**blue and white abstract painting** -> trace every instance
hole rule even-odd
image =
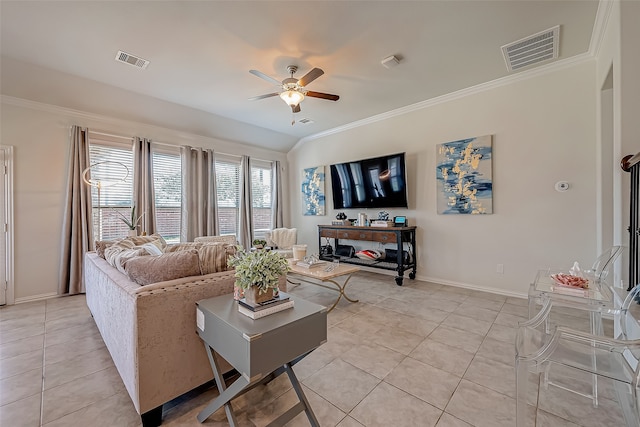
[[[492,135],[487,135],[461,140],[444,143],[437,146],[436,164],[437,194],[437,204],[438,214],[492,214]]]
[[[319,167],[306,168],[303,170],[302,183],[301,187],[302,191],[303,215],[312,216],[316,216],[325,215],[325,170],[324,166],[317,166]]]

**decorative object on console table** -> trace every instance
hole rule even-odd
[[[397,227],[404,227],[408,226],[407,220],[406,216],[395,216],[394,219],[394,226]]]
[[[492,135],[477,137],[444,143],[437,146],[436,162],[437,196],[437,206],[438,214],[492,214]]]
[[[306,168],[303,170],[303,174],[301,190],[302,190],[303,214],[306,216],[318,216],[325,215],[325,177],[324,166],[317,166],[319,167]]]
[[[228,266],[235,268],[236,285],[244,291],[244,297],[252,304],[266,301],[273,298],[278,286],[280,277],[289,271],[289,265],[287,259],[274,251],[258,250],[248,252],[241,248],[234,255],[229,257]]]
[[[392,221],[376,220],[372,220],[370,226],[373,227],[393,227],[395,223]]]

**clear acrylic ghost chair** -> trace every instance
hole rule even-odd
[[[530,372],[543,375],[543,387],[554,385],[568,391],[593,399],[593,407],[598,408],[597,393],[597,378],[602,377],[613,382],[617,400],[625,425],[636,427],[640,426],[639,398],[640,362],[640,340],[628,340],[626,325],[638,321],[630,313],[630,307],[640,290],[640,286],[636,286],[626,297],[621,307],[615,310],[615,315],[620,319],[621,333],[618,339],[604,337],[560,326],[554,326],[549,333],[546,329],[546,319],[549,315],[553,303],[549,300],[545,301],[541,310],[534,318],[519,325],[516,338],[516,397],[517,427],[527,426],[527,392]],[[592,376],[594,389],[591,396],[547,380],[552,365],[574,369]],[[609,425],[621,425],[613,423]]]
[[[596,259],[590,269],[583,272],[589,278],[593,278],[598,283],[602,283],[606,278],[611,268],[619,256],[623,253],[624,247],[622,246],[613,246],[601,254]]]

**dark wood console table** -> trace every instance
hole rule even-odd
[[[330,260],[335,258],[340,240],[352,240],[367,241],[395,245],[396,255],[395,259],[366,260],[355,257],[339,256],[340,262],[355,264],[369,267],[397,271],[395,279],[397,285],[401,286],[403,282],[404,271],[411,270],[408,278],[415,279],[417,266],[416,261],[416,227],[362,227],[352,226],[318,225],[319,252],[321,259]],[[334,244],[332,250],[332,254],[327,254],[323,249],[322,238],[333,239]],[[408,244],[407,252],[409,257],[404,256],[404,243]]]

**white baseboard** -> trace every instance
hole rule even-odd
[[[416,274],[416,280],[423,281],[448,286],[452,286],[467,289],[491,293],[510,297],[527,299],[528,295],[524,293],[508,291],[501,289],[480,286],[472,284],[456,282],[433,277],[423,276]],[[390,270],[377,269],[359,265],[364,271],[386,275],[394,277],[398,274],[394,271]],[[408,275],[410,271],[406,270],[404,275],[405,281],[409,280]]]
[[[25,297],[15,299],[15,304],[18,304],[30,302],[50,299],[59,297],[58,293],[52,293],[42,294],[38,295]]]

